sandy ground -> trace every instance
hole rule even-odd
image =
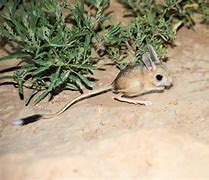
[[[36,106],[31,105],[26,108],[17,95],[17,89],[10,85],[0,86],[0,163],[0,179],[45,179],[49,180],[60,179],[172,179],[209,179],[209,173],[208,169],[209,159],[209,48],[209,29],[202,25],[197,24],[194,31],[183,28],[179,31],[175,47],[169,50],[169,59],[167,63],[174,80],[174,86],[169,90],[163,93],[145,95],[135,99],[144,99],[152,101],[154,105],[147,107],[133,105],[114,101],[111,92],[104,94],[79,102],[59,117],[47,120],[41,120],[23,127],[11,126],[11,120],[42,112],[54,112],[78,95],[78,92],[65,91],[56,96],[51,102],[45,100]],[[110,83],[119,71],[115,67],[101,63],[106,71],[95,71],[95,77],[99,79],[95,84],[95,88]],[[0,63],[0,70],[17,65],[18,61]],[[5,49],[1,49],[1,56],[6,54]]]

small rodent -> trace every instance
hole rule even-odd
[[[149,105],[153,104],[149,101],[135,100],[130,98],[138,96],[148,93],[157,92],[162,92],[166,88],[170,88],[172,85],[172,80],[170,76],[169,72],[165,65],[161,63],[154,48],[149,44],[149,52],[145,53],[142,58],[143,64],[131,65],[126,67],[125,69],[121,70],[111,85],[97,89],[81,95],[76,98],[65,105],[62,109],[57,112],[53,114],[36,114],[28,117],[13,121],[12,124],[15,125],[23,125],[39,120],[40,118],[47,119],[52,118],[61,114],[65,111],[71,106],[77,102],[90,97],[96,95],[109,91],[112,91],[117,94],[114,98],[116,100],[129,103],[144,105]]]

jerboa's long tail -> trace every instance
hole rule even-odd
[[[94,90],[90,91],[87,93],[81,95],[71,101],[65,105],[62,109],[55,113],[51,114],[34,114],[34,115],[19,119],[12,121],[12,124],[15,125],[27,125],[27,124],[35,122],[41,119],[49,119],[60,115],[61,114],[74,104],[82,100],[99,94],[109,91],[113,89],[112,85],[104,87]]]

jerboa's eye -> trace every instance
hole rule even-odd
[[[159,74],[157,74],[156,77],[157,81],[161,81],[163,78],[163,76]]]

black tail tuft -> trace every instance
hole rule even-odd
[[[15,120],[11,123],[14,125],[23,125],[21,126],[26,125],[27,125],[27,124],[35,122],[39,120],[42,116],[41,114],[36,114],[31,116],[30,116],[20,119]]]

